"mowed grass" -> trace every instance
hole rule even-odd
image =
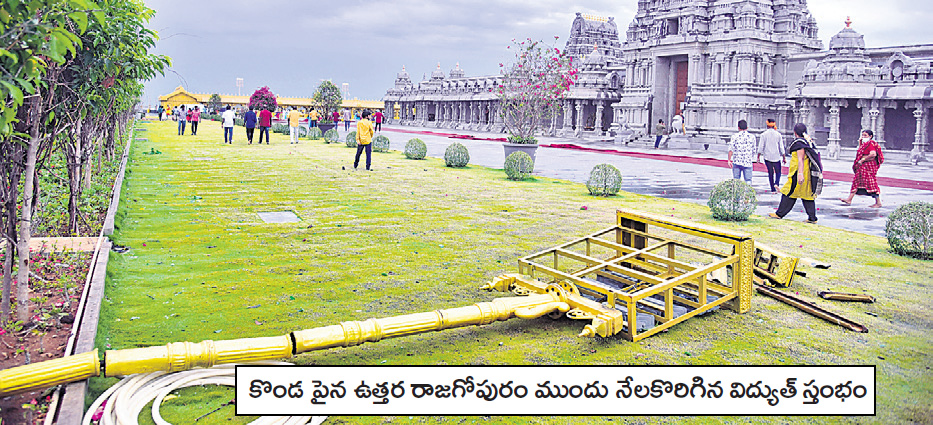
[[[100,349],[122,349],[178,342],[282,335],[292,331],[340,323],[468,305],[508,294],[481,292],[478,287],[499,274],[514,272],[519,257],[613,225],[617,207],[632,208],[751,233],[757,240],[796,256],[815,258],[833,265],[829,270],[806,269],[807,278],[798,277],[790,291],[870,328],[867,334],[856,334],[757,294],[747,315],[721,311],[677,325],[669,331],[633,344],[620,338],[590,339],[576,337],[586,322],[563,319],[511,320],[490,325],[413,336],[348,348],[300,355],[292,361],[306,365],[492,365],[496,364],[717,365],[877,365],[877,416],[857,418],[759,418],[768,422],[933,422],[931,364],[933,263],[899,257],[888,252],[885,239],[791,221],[756,218],[744,223],[717,223],[703,206],[627,193],[606,199],[588,196],[584,185],[541,177],[525,182],[509,182],[502,171],[473,166],[452,170],[436,159],[408,160],[400,152],[374,153],[374,172],[352,170],[353,149],[306,140],[291,146],[284,135],[273,135],[273,145],[246,145],[242,128],[237,127],[235,144],[224,146],[218,123],[204,122],[198,136],[177,136],[174,122],[148,123],[148,141],[133,143],[114,242],[132,248],[125,254],[112,253],[98,339]],[[332,417],[333,423],[604,423],[621,418],[586,417],[570,418],[504,417],[476,418]],[[232,398],[232,390],[205,399],[204,390],[188,389],[162,407],[166,417],[185,418],[207,412]],[[832,302],[816,298],[819,290],[870,293],[879,300],[874,304]],[[299,223],[265,224],[256,213],[289,210],[302,219]],[[198,423],[240,423],[248,420],[227,408]],[[718,423],[723,417],[670,418],[682,423]],[[97,394],[115,380],[96,379],[91,387]],[[391,139],[407,137],[397,133],[386,133]]]

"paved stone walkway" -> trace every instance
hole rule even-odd
[[[658,150],[624,146],[606,142],[592,142],[575,139],[539,137],[540,145],[561,144],[573,144],[590,148],[616,150],[637,153],[654,153],[721,160],[718,166],[666,160],[662,154],[657,160],[616,154],[558,148],[540,147],[536,155],[535,174],[585,183],[593,166],[607,162],[617,167],[623,174],[623,190],[630,192],[705,204],[714,185],[731,177],[731,170],[724,167],[726,154],[722,152],[683,150]],[[884,207],[877,209],[867,207],[874,201],[868,197],[857,197],[851,206],[844,206],[837,198],[847,196],[852,181],[826,180],[823,193],[817,201],[819,223],[830,227],[883,236],[887,216],[897,207],[911,201],[921,200],[933,203],[933,191],[898,187],[881,186]],[[455,141],[462,143],[469,149],[472,164],[500,168],[505,160],[501,141],[452,138],[449,134],[471,136],[481,139],[503,138],[502,134],[443,129],[396,126],[384,126],[383,134],[390,138],[392,149],[403,151],[405,143],[411,138],[418,137],[426,143],[429,156],[442,158],[446,147]],[[879,176],[923,182],[928,185],[933,179],[933,163],[928,162],[917,165],[893,164],[887,161],[879,170]],[[758,193],[759,205],[755,213],[765,216],[776,209],[781,195],[770,193],[766,173],[755,171],[752,184]],[[836,161],[824,159],[826,171],[851,174],[851,161]],[[806,215],[800,202],[785,219],[804,220]],[[782,175],[781,184],[787,179]]]

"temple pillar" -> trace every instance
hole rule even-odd
[[[878,119],[878,127],[875,136],[880,145],[884,148],[886,137],[886,116],[885,109],[896,109],[897,105],[896,101],[887,100],[887,101],[873,101],[873,105],[877,102],[877,105],[880,112]]]
[[[722,76],[723,64],[722,60],[718,59],[713,63],[712,67],[713,75],[711,83],[715,85],[722,84],[723,80]]]
[[[738,71],[736,81],[744,83],[749,83],[753,81],[752,59],[752,55],[747,53],[743,53],[738,55],[737,56],[737,65]]]
[[[603,136],[602,128],[603,116],[604,105],[602,101],[597,101],[595,122],[594,126],[594,130],[597,136]]]
[[[794,124],[799,123],[803,123],[807,125],[809,131],[809,124],[808,124],[811,112],[810,107],[809,100],[805,99],[801,101],[801,104],[796,113],[797,117]]]
[[[910,154],[910,162],[914,164],[926,160],[925,156],[926,144],[923,132],[925,120],[926,110],[924,103],[921,101],[916,101],[904,106],[914,107],[913,115],[916,121],[915,139]]]
[[[808,128],[808,131],[811,135],[815,133],[816,124],[817,116],[814,109],[820,107],[820,99],[809,99],[810,107],[810,111],[805,122]]]
[[[575,131],[574,136],[579,138],[583,130],[583,102],[584,101],[580,100],[575,101],[575,106],[577,117]]]
[[[701,63],[702,55],[695,53],[690,56],[690,61],[688,67],[688,87],[702,80],[700,76],[702,71],[700,63]]]
[[[840,107],[845,107],[850,103],[844,99],[828,99],[822,104],[829,108],[829,137],[827,140],[827,149],[830,159],[839,159],[839,154],[841,150],[839,132],[839,117]]]
[[[764,78],[763,83],[768,86],[773,85],[774,79],[774,61],[769,57],[765,59],[764,66]]]
[[[869,110],[870,122],[869,128],[872,130],[876,138],[878,137],[878,119],[880,114],[880,110],[873,108]],[[883,141],[875,140],[881,145]],[[883,145],[881,149],[884,149]]]
[[[859,99],[856,104],[857,107],[860,108],[861,114],[860,131],[867,129],[871,129],[872,127],[871,121],[872,121],[870,112],[871,108],[871,104],[870,100],[866,99]],[[874,132],[873,128],[871,132]]]
[[[573,100],[565,100],[563,108],[563,128],[568,130],[572,128],[573,124],[572,118],[573,114]]]

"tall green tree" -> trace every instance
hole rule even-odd
[[[0,198],[2,231],[7,243],[3,274],[3,296],[0,302],[0,318],[8,319],[10,306],[13,252],[17,256],[16,320],[28,320],[29,244],[38,188],[36,174],[57,139],[67,158],[73,202],[80,197],[82,169],[89,180],[90,170],[88,160],[94,152],[113,158],[115,141],[125,128],[131,111],[142,91],[142,80],[151,78],[168,66],[168,58],[147,53],[155,44],[156,34],[144,27],[154,12],[137,0],[53,0],[49,1],[7,1],[0,3],[0,65],[4,71],[0,75],[0,141]]]
[[[330,121],[332,113],[340,108],[343,98],[339,89],[332,82],[325,80],[320,83],[313,96],[314,105],[323,112],[323,117],[322,121]]]
[[[77,34],[86,30],[89,20],[101,21],[103,17],[96,4],[85,0],[47,1],[7,1],[0,4],[0,78],[0,142],[5,146],[0,152],[8,156],[0,159],[10,165],[4,168],[2,185],[6,187],[2,193],[4,235],[7,243],[2,286],[3,294],[0,300],[0,317],[7,319],[10,314],[12,270],[12,257],[16,252],[18,265],[16,318],[25,321],[28,317],[28,261],[31,217],[35,207],[36,171],[40,155],[49,145],[48,141],[55,135],[43,130],[54,117],[51,111],[54,88],[47,78],[58,79],[60,71],[49,72],[50,67],[58,68],[82,46]],[[23,193],[17,191],[22,181]]]
[[[500,106],[500,114],[510,135],[509,142],[531,144],[536,142],[535,135],[541,126],[556,118],[561,109],[561,102],[577,79],[577,70],[573,65],[571,58],[566,52],[544,42],[530,39],[522,41],[513,41],[515,60],[511,65],[499,64],[503,71],[497,93]]]
[[[67,80],[59,84],[60,96],[64,101],[59,103],[58,113],[59,121],[70,129],[59,141],[66,158],[69,181],[69,230],[75,234],[79,228],[79,204],[82,192],[91,184],[93,157],[97,158],[98,173],[103,159],[113,159],[116,138],[122,137],[130,111],[137,102],[142,90],[142,81],[147,80],[164,71],[169,62],[167,57],[148,53],[157,39],[156,33],[144,26],[155,12],[134,0],[98,0],[106,18],[99,22],[92,22],[80,39],[87,48],[79,50],[68,63]]]
[[[222,102],[221,98],[219,94],[214,93],[210,97],[208,101],[208,107],[212,113],[217,113],[222,107]]]

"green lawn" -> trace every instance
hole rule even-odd
[[[112,253],[98,339],[100,349],[120,349],[186,341],[284,335],[291,331],[339,323],[467,305],[505,295],[477,290],[493,276],[517,270],[517,258],[614,224],[616,207],[634,208],[751,233],[757,240],[794,255],[816,258],[833,265],[829,270],[806,270],[809,277],[795,279],[794,292],[868,327],[870,334],[853,333],[756,294],[749,314],[724,311],[693,319],[637,344],[619,338],[589,339],[576,337],[586,322],[543,318],[419,335],[350,348],[300,355],[296,363],[324,365],[357,364],[419,365],[460,364],[677,364],[878,365],[877,417],[851,420],[884,423],[933,421],[931,365],[933,263],[890,255],[882,238],[784,220],[775,222],[757,216],[744,223],[716,223],[704,206],[626,193],[607,199],[590,197],[582,184],[545,178],[522,182],[508,181],[502,171],[480,167],[446,169],[441,159],[407,160],[400,152],[374,153],[374,172],[352,170],[353,149],[306,140],[293,146],[280,134],[271,146],[246,145],[242,128],[237,127],[235,145],[224,145],[218,123],[203,122],[198,136],[177,136],[174,122],[149,123],[148,141],[133,143],[113,242],[131,247],[127,254]],[[232,390],[210,400],[192,388],[162,406],[166,419],[182,423],[229,400]],[[421,423],[607,423],[608,418],[451,418],[412,418]],[[878,298],[877,304],[844,303],[819,300],[818,291],[866,292]],[[292,211],[302,220],[298,223],[264,225],[257,212]],[[334,423],[408,423],[409,418],[334,418]],[[229,408],[198,423],[240,423],[248,418],[228,419]],[[684,423],[719,423],[719,418],[679,418]],[[97,379],[91,387],[98,393],[112,380]],[[760,418],[780,422],[805,420],[796,418]],[[406,138],[398,133],[385,133],[391,138]]]

